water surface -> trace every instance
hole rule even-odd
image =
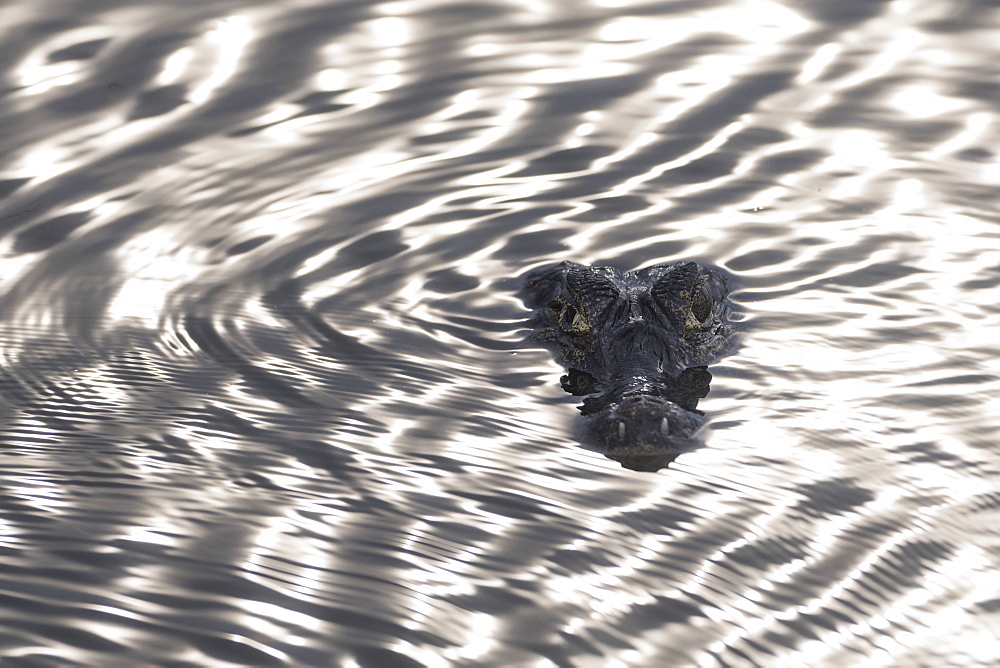
[[[6,3],[0,43],[0,656],[10,665],[830,665],[986,665],[1000,655],[1000,467],[996,444],[1000,366],[999,81],[1000,8],[989,0],[792,2],[327,2],[73,3],[22,0]],[[564,260],[629,269],[690,259],[719,267],[732,277],[745,334],[739,351],[713,366],[705,445],[655,473],[630,471],[575,441],[576,400],[559,389],[560,366],[528,339],[519,278],[534,266]]]

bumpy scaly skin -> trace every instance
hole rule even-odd
[[[590,267],[568,262],[531,271],[526,278],[526,304],[536,310],[535,338],[554,348],[569,370],[562,387],[573,394],[587,395],[581,410],[588,419],[588,435],[616,458],[671,455],[690,447],[704,421],[696,407],[698,399],[706,395],[711,377],[704,367],[730,351],[737,331],[728,321],[731,309],[724,275],[693,262],[655,266],[635,272],[621,272],[609,267]],[[631,467],[645,469],[649,463]]]

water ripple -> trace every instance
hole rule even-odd
[[[13,2],[0,31],[0,436],[0,653],[12,664],[477,665],[989,665],[1000,653],[996,431],[1000,317],[994,48],[1000,25],[995,3],[721,1],[709,3],[336,3],[314,0],[270,4],[248,1],[189,4]],[[525,271],[560,259],[637,269],[685,258],[716,265],[731,274],[746,336],[739,351],[713,367],[705,444],[655,474],[630,471],[577,443],[573,397],[558,392],[561,368],[527,341],[528,313],[518,296]]]

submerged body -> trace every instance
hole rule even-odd
[[[704,421],[696,403],[707,394],[711,377],[705,367],[732,349],[737,329],[728,321],[731,311],[725,277],[720,272],[692,262],[654,266],[635,272],[621,272],[609,267],[590,267],[568,262],[531,271],[526,278],[526,304],[536,310],[534,338],[554,348],[568,370],[561,383],[568,392],[585,397],[582,407],[588,438],[629,468],[657,469],[696,444],[696,436]]]

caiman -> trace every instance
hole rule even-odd
[[[738,329],[729,321],[732,310],[725,277],[720,271],[692,262],[657,265],[634,272],[621,272],[613,268],[564,262],[532,270],[527,274],[525,303],[535,310],[533,338],[554,350],[568,373],[560,380],[565,391],[585,398],[580,409],[585,417],[584,439],[627,467],[639,470],[657,470],[698,444],[697,435],[706,420],[696,404],[708,393],[711,376],[706,366],[733,350]]]

